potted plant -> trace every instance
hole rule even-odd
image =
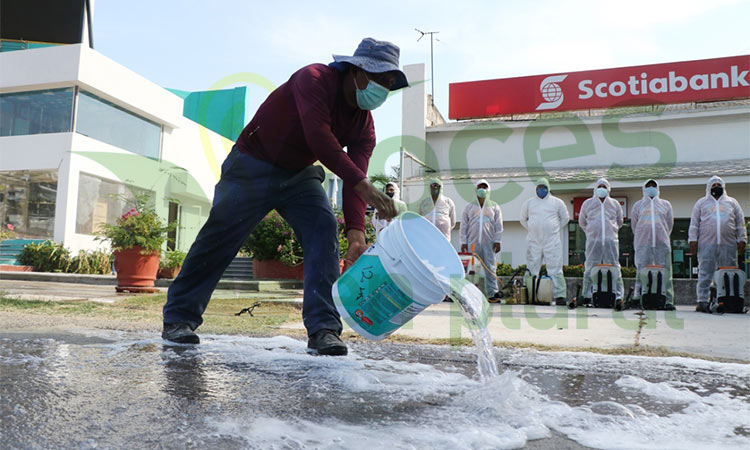
[[[153,208],[149,206],[149,197],[145,195],[138,195],[134,200],[135,206],[116,219],[116,224],[104,224],[100,226],[100,240],[109,240],[114,254],[114,263],[118,285],[117,290],[138,290],[133,288],[152,288],[158,271],[160,250],[174,224],[165,226]]]
[[[279,278],[304,279],[304,258],[301,245],[290,226],[286,222],[276,211],[271,211],[259,224],[243,245],[242,250],[250,255],[253,259],[253,274],[255,278]],[[336,215],[338,223],[338,234],[340,254],[340,267],[343,271],[343,258],[348,248],[342,211],[337,211]],[[367,219],[366,232],[367,243],[372,243],[374,239],[374,229]]]
[[[161,257],[159,265],[159,270],[157,274],[157,278],[164,278],[173,279],[179,274],[181,267],[186,256],[185,252],[178,250],[167,250]]]

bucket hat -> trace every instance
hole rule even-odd
[[[348,63],[360,68],[367,72],[374,73],[380,73],[394,71],[397,73],[397,79],[390,90],[394,91],[408,86],[408,82],[406,76],[399,68],[399,61],[400,51],[399,47],[392,43],[387,41],[379,41],[372,38],[364,38],[355,51],[353,56],[339,55],[333,55],[334,63]]]

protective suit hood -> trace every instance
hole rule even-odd
[[[394,182],[387,182],[384,188],[384,192],[390,186],[394,186],[394,193],[393,200],[400,200],[400,190],[398,184]]]
[[[443,183],[441,179],[436,177],[431,179],[430,180],[429,184],[437,184],[441,186],[442,188],[443,184]]]
[[[657,195],[653,198],[655,199],[660,197],[660,186],[657,180],[652,179],[648,179],[642,186],[642,190],[644,198],[648,199],[652,198],[646,193],[646,185],[650,183],[650,182],[654,182],[656,185],[657,191]]]
[[[481,179],[475,183],[475,189],[477,189],[480,184],[485,184],[488,186],[487,189],[488,195],[491,191],[491,186],[487,180],[485,179]]]
[[[550,185],[549,181],[545,178],[541,178],[539,179],[538,179],[535,185],[535,187],[537,187],[541,185],[545,186],[548,190],[549,191],[551,191]]]
[[[593,197],[598,198],[596,194],[596,190],[600,185],[604,185],[606,187],[608,194],[607,196],[608,198],[611,191],[611,187],[608,181],[604,178],[599,178],[601,179],[598,179],[594,186],[592,190],[593,192]]]
[[[710,178],[710,179],[707,184],[706,189],[706,197],[713,198],[710,191],[713,184],[717,182],[721,185],[724,190],[722,197],[724,196],[728,196],[728,195],[724,180],[720,177],[715,175]]]

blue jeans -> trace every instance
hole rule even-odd
[[[235,146],[222,164],[221,178],[215,189],[213,204],[208,218],[190,249],[179,274],[169,288],[167,301],[163,309],[164,323],[186,323],[195,329],[202,323],[202,315],[222,275],[249,235],[270,210],[275,209],[292,227],[304,250],[304,285],[303,320],[309,336],[324,328],[340,333],[342,329],[340,317],[333,303],[331,289],[339,274],[338,225],[322,185],[325,175],[321,166],[310,166],[300,171],[291,171],[277,167],[239,151]]]

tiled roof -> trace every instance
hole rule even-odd
[[[470,172],[466,170],[454,171],[443,171],[435,173],[425,173],[424,176],[410,177],[409,181],[415,181],[427,178],[438,177],[444,180],[464,180],[482,178],[526,178],[535,180],[543,176],[548,178],[550,182],[564,183],[569,182],[592,182],[601,177],[605,177],[610,180],[642,180],[650,178],[666,179],[675,178],[709,177],[713,175],[728,176],[750,175],[750,159],[739,159],[668,165],[651,165],[599,167],[567,168],[552,168],[545,170],[537,167],[531,168],[515,168],[477,169]]]

